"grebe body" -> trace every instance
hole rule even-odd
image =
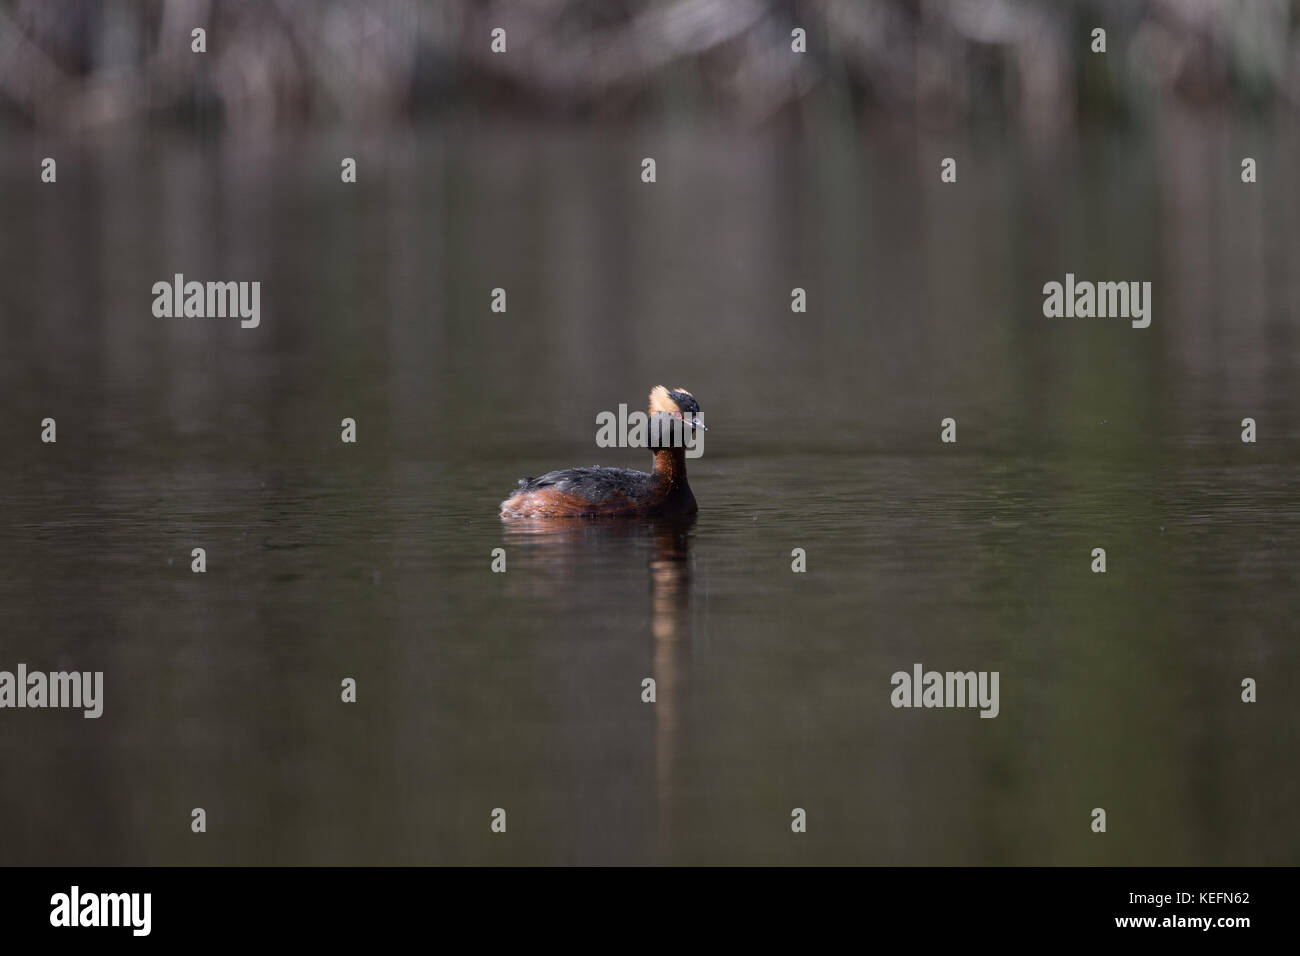
[[[685,449],[679,442],[652,439],[653,469],[649,472],[598,466],[554,471],[535,478],[521,478],[518,488],[501,504],[501,517],[627,516],[678,517],[695,514],[699,508],[687,481]],[[681,436],[686,429],[705,429],[698,418],[699,404],[690,393],[680,388],[670,390],[657,385],[650,394],[651,435]],[[663,421],[675,420],[676,428],[658,427],[656,419]]]

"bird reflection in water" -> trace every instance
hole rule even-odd
[[[674,774],[689,671],[692,583],[691,544],[696,515],[673,518],[510,518],[502,522],[507,534],[525,537],[531,563],[550,569],[600,568],[637,546],[649,546],[648,570],[650,587],[650,628],[653,645],[653,674],[655,682],[655,772],[661,834],[670,834]],[[583,585],[595,584],[588,578]]]

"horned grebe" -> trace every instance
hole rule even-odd
[[[684,446],[681,441],[686,429],[706,429],[698,417],[700,409],[697,400],[684,389],[655,386],[649,395],[650,431],[653,454],[652,472],[598,466],[554,471],[536,478],[527,477],[520,480],[519,487],[501,505],[501,517],[596,516],[677,516],[693,514],[699,509],[687,481]],[[669,427],[672,418],[682,424]]]

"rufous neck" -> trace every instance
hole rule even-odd
[[[686,466],[684,448],[663,448],[655,450],[653,454],[653,473],[657,479],[670,485],[684,485],[686,481]]]

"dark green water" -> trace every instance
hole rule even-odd
[[[0,477],[0,668],[103,670],[105,714],[0,709],[0,863],[1297,863],[1297,732],[1300,409],[1300,198],[1295,131],[1183,126],[1046,147],[889,134],[791,138],[652,128],[605,132],[465,125],[416,136],[267,144],[163,136],[48,143],[11,136],[0,153],[0,378],[5,466]],[[496,507],[520,475],[589,463],[645,467],[643,452],[595,447],[595,413],[643,403],[654,383],[692,389],[712,430],[690,473],[701,515],[687,527],[635,522],[503,524]],[[1042,286],[1065,276],[1154,283],[1153,324],[1042,317]],[[891,673],[929,668],[1000,672],[1000,715],[890,707]],[[260,280],[262,321],[155,319],[150,286],[179,272],[198,280]],[[1238,182],[1239,156],[1259,158],[1261,183]],[[360,183],[337,182],[343,155],[359,157]],[[943,155],[960,156],[957,185],[938,182]],[[37,181],[42,156],[58,156],[58,184]],[[657,158],[658,183],[639,182],[641,157]],[[808,289],[808,313],[790,313],[792,287]],[[339,702],[342,678],[358,680],[358,703]],[[207,549],[207,573],[189,572],[191,548]],[[207,810],[208,833],[190,833],[191,808]],[[356,418],[357,444],[339,441],[341,418]],[[1258,680],[1258,704],[1239,701],[1244,677]],[[790,833],[792,808],[808,811],[808,833]],[[1108,833],[1090,832],[1092,808],[1107,809]],[[1258,421],[1258,443],[1240,442],[1242,418]],[[939,442],[944,417],[957,419],[957,444]],[[1089,572],[1094,547],[1107,549],[1107,574]],[[507,313],[489,311],[492,288],[507,289]],[[57,444],[39,441],[44,417],[57,419]],[[508,811],[508,833],[489,832],[495,807]],[[656,678],[658,702],[641,703],[642,678]],[[791,549],[806,549],[808,572],[791,573]],[[491,573],[492,549],[505,548],[507,573]]]

